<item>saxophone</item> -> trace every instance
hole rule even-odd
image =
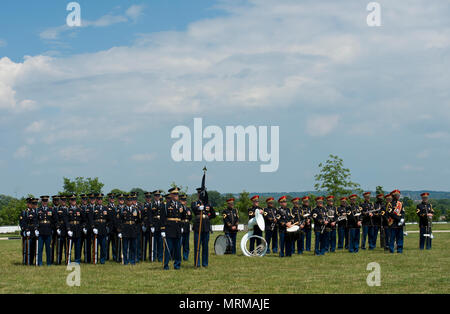
[[[387,203],[386,208],[386,212],[390,214],[392,211],[392,205],[389,201],[389,203]],[[393,217],[392,219],[389,215],[388,217],[388,226],[390,227],[393,223],[394,222]]]

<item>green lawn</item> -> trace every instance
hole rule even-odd
[[[134,266],[125,266],[112,262],[102,265],[81,265],[81,287],[70,287],[66,285],[66,277],[69,273],[65,266],[37,267],[21,265],[21,240],[0,241],[0,293],[394,293],[450,293],[450,233],[435,233],[432,251],[419,251],[418,246],[418,233],[406,236],[404,254],[389,254],[378,248],[374,251],[364,251],[354,254],[342,251],[317,257],[310,252],[288,258],[280,258],[274,255],[269,255],[262,258],[250,258],[242,256],[239,247],[237,256],[216,256],[210,251],[210,266],[206,269],[197,269],[193,267],[192,254],[188,262],[183,262],[181,270],[162,271],[162,264],[145,262]],[[366,269],[369,262],[378,262],[381,267],[381,287],[368,287],[365,279],[369,273]],[[212,248],[215,237],[221,233],[217,232],[212,235],[210,243]]]

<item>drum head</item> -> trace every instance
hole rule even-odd
[[[299,226],[295,225],[294,226],[290,226],[292,227],[286,229],[287,232],[295,232],[299,231],[300,227],[299,229]]]
[[[215,254],[218,255],[223,255],[227,252],[227,248],[230,246],[230,242],[229,237],[228,237],[224,235],[219,235],[216,239],[214,245]]]

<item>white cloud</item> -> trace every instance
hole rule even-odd
[[[29,148],[25,145],[20,147],[15,151],[15,152],[13,156],[16,159],[23,159],[29,156],[30,152]]]
[[[423,167],[411,165],[409,164],[407,164],[402,166],[402,170],[406,171],[411,172],[423,171],[424,169]]]
[[[324,136],[328,134],[335,129],[338,125],[340,118],[340,116],[336,114],[336,115],[313,116],[307,119],[306,126],[306,131],[309,135],[314,136]]]
[[[93,159],[94,155],[93,156],[93,151],[90,149],[85,148],[81,146],[71,146],[60,149],[58,153],[61,158],[65,161],[72,161],[76,162],[85,163]]]
[[[3,47],[7,45],[7,42],[5,40],[1,39],[0,40],[0,47]]]
[[[42,131],[44,127],[45,123],[45,121],[41,120],[39,121],[35,121],[30,124],[25,130],[25,132],[30,133],[38,133]]]
[[[125,15],[135,21],[140,17],[143,15],[143,11],[145,7],[144,5],[132,5],[126,10]]]
[[[146,153],[142,154],[136,154],[131,156],[131,160],[140,162],[144,162],[151,161],[155,159],[156,155],[155,153]]]

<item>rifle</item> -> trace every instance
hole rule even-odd
[[[68,253],[68,261],[67,261],[69,265],[71,262],[71,255],[72,243],[72,239],[73,238],[69,237],[68,250],[69,250]]]
[[[36,237],[36,241],[35,256],[35,265],[38,266],[38,237]]]
[[[428,207],[426,207],[427,225],[426,230],[426,234],[422,235],[427,238],[427,246],[429,245],[428,241],[432,241],[430,240],[433,239],[433,236],[431,228],[432,228],[432,218],[427,215],[431,212],[428,211]],[[432,212],[432,206],[430,203],[430,208]]]
[[[208,202],[208,196],[205,184],[205,178],[207,169],[206,166],[203,169],[204,175],[203,173],[201,188],[199,198],[202,202],[202,203],[205,204],[200,206],[205,206]],[[201,238],[202,220],[203,214],[203,210],[200,210],[199,232],[198,235],[197,252],[196,257],[194,260],[195,264],[194,266],[196,267],[198,263]]]

